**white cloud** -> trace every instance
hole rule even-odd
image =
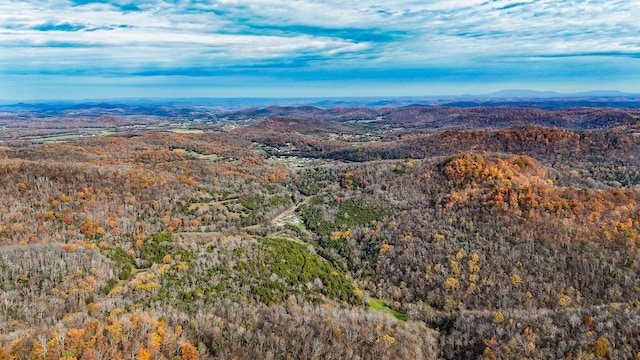
[[[0,73],[74,72],[125,75],[149,69],[161,68],[170,74],[172,69],[217,70],[267,67],[277,65],[302,67],[308,71],[334,69],[383,69],[457,68],[467,71],[478,70],[507,63],[535,68],[567,63],[553,58],[595,56],[624,57],[640,54],[640,10],[633,2],[620,0],[430,0],[364,1],[312,0],[229,0],[207,1],[181,0],[174,4],[160,0],[134,1],[140,11],[122,10],[132,2],[123,0],[74,6],[71,0],[5,0],[0,3]],[[48,27],[55,31],[40,31]]]

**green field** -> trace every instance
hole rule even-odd
[[[378,299],[371,299],[369,303],[369,307],[374,310],[390,314],[396,318],[396,319],[406,321],[407,319],[407,315],[391,308],[388,305],[385,301]]]

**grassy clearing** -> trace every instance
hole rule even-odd
[[[294,156],[290,156],[288,157],[280,157],[272,158],[271,161],[288,165],[296,167],[304,167],[312,163],[313,159],[301,157]]]
[[[390,314],[396,318],[396,319],[406,321],[407,319],[407,315],[403,313],[397,311],[391,308],[387,305],[387,303],[382,300],[378,299],[371,299],[369,303],[369,305],[370,309]]]
[[[204,131],[199,129],[185,129],[177,128],[174,128],[167,130],[174,133],[183,134],[199,134],[204,133]]]
[[[73,140],[84,137],[84,135],[78,134],[54,134],[50,135],[27,137],[23,139],[38,143],[53,143],[66,141]]]
[[[198,159],[205,160],[209,160],[213,161],[218,159],[218,155],[216,154],[200,154],[196,152],[186,150],[186,149],[177,148],[172,150],[177,153],[179,153],[188,154],[186,155],[192,156]]]

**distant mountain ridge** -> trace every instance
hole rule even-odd
[[[553,91],[539,91],[523,89],[507,89],[482,95],[469,95],[469,97],[494,98],[565,98],[598,97],[617,97],[640,98],[640,94],[630,93],[614,90],[596,90],[584,92],[568,93],[561,93]]]
[[[483,104],[490,100],[494,102],[509,102],[526,100],[539,105],[542,100],[552,103],[559,103],[563,101],[579,99],[587,103],[591,103],[605,99],[612,103],[619,102],[623,103],[634,102],[640,103],[640,93],[630,93],[614,90],[596,90],[584,92],[568,93],[563,93],[552,91],[540,91],[524,89],[507,89],[485,94],[474,94],[430,96],[367,97],[279,98],[124,98],[69,100],[36,100],[13,103],[0,100],[0,111],[13,112],[18,111],[37,111],[57,109],[112,108],[124,108],[139,107],[147,110],[151,107],[165,106],[176,108],[184,108],[199,107],[220,112],[257,108],[266,108],[270,106],[291,107],[311,106],[325,109],[342,107],[346,108],[367,107],[372,108],[445,105],[455,103]]]
[[[557,92],[551,91],[539,91],[523,89],[506,89],[499,91],[477,96],[485,98],[487,97],[498,98],[506,98],[519,97],[523,98],[538,97],[561,97],[566,95]]]

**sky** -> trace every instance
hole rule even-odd
[[[318,97],[417,96],[480,94],[507,89],[571,92],[598,90],[615,90],[640,93],[640,7],[636,1],[620,0],[322,0],[0,0],[0,101],[40,99],[76,99],[142,97]]]

